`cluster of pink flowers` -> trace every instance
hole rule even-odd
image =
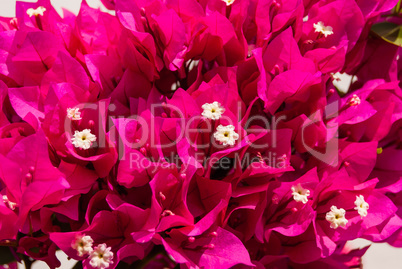
[[[402,48],[373,35],[370,28],[379,22],[401,23],[398,0],[103,0],[104,4],[114,15],[89,7],[84,0],[77,16],[65,10],[62,19],[48,0],[40,0],[36,3],[17,2],[16,18],[0,18],[0,189],[3,199],[0,203],[0,255],[9,268],[16,268],[16,261],[43,260],[51,269],[61,265],[55,254],[58,248],[87,268],[113,268],[128,264],[135,268],[219,268],[345,268],[358,265],[367,248],[354,250],[347,247],[346,242],[357,237],[402,247],[402,83]],[[341,72],[353,76],[347,91],[340,91],[336,86]]]

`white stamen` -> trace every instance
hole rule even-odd
[[[103,243],[94,248],[93,253],[92,251],[89,257],[90,261],[91,262],[89,262],[92,267],[97,268],[103,269],[104,268],[108,268],[112,263],[113,265],[113,252],[111,251],[111,247],[106,247],[108,246],[104,243]]]
[[[205,103],[202,107],[203,110],[202,115],[205,119],[206,118],[214,120],[218,120],[225,111],[225,110],[221,105],[220,103],[215,101],[216,102],[210,103]]]
[[[34,16],[38,16],[39,15],[43,16],[43,15],[46,10],[46,8],[42,6],[39,6],[39,7],[35,9],[31,8],[29,8],[26,12],[30,17]]]
[[[294,200],[298,202],[303,202],[301,203],[305,204],[308,202],[308,198],[307,198],[310,194],[310,190],[306,189],[303,188],[300,183],[295,186],[293,186],[291,187],[293,198]]]
[[[93,240],[90,236],[83,234],[78,234],[80,233],[76,234],[75,239],[72,241],[71,246],[73,249],[77,250],[77,254],[81,257],[87,254],[90,254],[93,250],[92,246],[93,244]]]
[[[224,125],[220,125],[217,127],[217,131],[214,134],[214,138],[218,141],[222,143],[224,146],[229,145],[233,146],[235,143],[235,142],[239,137],[239,136],[234,130],[234,126],[232,125],[222,126]]]
[[[81,117],[81,111],[80,113],[79,108],[68,108],[67,111],[67,117],[72,120],[79,120],[83,119]]]
[[[354,203],[356,207],[354,209],[358,211],[358,214],[362,217],[360,218],[366,217],[368,213],[367,210],[369,209],[369,205],[366,201],[365,203],[364,196],[362,195],[358,195],[360,196],[356,196],[356,201]]]
[[[314,23],[313,26],[315,28],[315,32],[317,32],[321,33],[326,37],[333,34],[333,28],[330,26],[325,26],[322,21],[317,22],[319,23]]]
[[[344,227],[345,227],[348,222],[348,221],[345,217],[345,215],[346,211],[342,208],[339,209],[335,206],[331,206],[331,211],[327,212],[326,215],[326,220],[331,223],[330,226],[331,228],[335,229],[339,227],[339,226]]]
[[[75,131],[74,136],[72,139],[72,143],[75,147],[83,149],[89,149],[94,141],[96,141],[96,136],[91,133],[90,129],[84,129],[83,131],[79,132],[80,131]]]

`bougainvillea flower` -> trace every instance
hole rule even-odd
[[[170,238],[166,238],[163,243],[169,254],[178,262],[183,263],[189,268],[196,266],[208,266],[228,268],[235,265],[240,264],[252,266],[249,255],[244,246],[238,238],[229,232],[223,229],[218,227],[212,237],[207,234],[195,237],[190,240],[178,230],[175,230],[169,233]],[[236,257],[232,255],[228,253],[236,253]]]
[[[65,190],[69,188],[69,185],[63,174],[56,168],[52,164],[49,159],[47,141],[42,131],[40,133],[29,136],[19,141],[7,155],[7,158],[1,155],[0,158],[4,160],[1,166],[2,179],[7,188],[7,196],[15,202],[19,208],[19,213],[18,224],[23,225],[30,211],[34,211],[39,209],[45,205],[59,203]]]

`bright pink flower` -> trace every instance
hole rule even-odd
[[[35,211],[46,205],[52,204],[56,204],[60,202],[66,189],[70,187],[68,182],[63,175],[57,168],[53,166],[49,159],[48,150],[48,145],[43,133],[42,132],[26,137],[16,144],[6,157],[0,155],[2,162],[0,167],[1,171],[1,177],[7,188],[7,195],[11,201],[13,201],[19,209],[17,227],[22,227],[31,211]]]
[[[195,266],[206,267],[210,266],[215,267],[229,268],[240,263],[247,266],[253,266],[250,260],[249,254],[244,246],[238,238],[229,232],[219,227],[218,227],[213,236],[206,233],[196,237],[188,237],[180,232],[179,230],[174,230],[169,233],[170,238],[163,239],[163,244],[167,251],[177,262],[182,263],[188,268],[191,268]]]

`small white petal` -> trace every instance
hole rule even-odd
[[[67,117],[72,120],[79,120],[83,119],[81,117],[81,111],[80,113],[79,108],[68,108],[67,111]]]
[[[300,183],[295,186],[293,186],[291,187],[293,198],[294,200],[298,202],[303,202],[301,203],[305,204],[308,202],[308,198],[307,198],[310,194],[310,190],[306,189],[303,188]]]
[[[344,227],[345,227],[348,222],[348,221],[345,217],[346,211],[342,208],[339,209],[335,206],[331,206],[331,211],[327,212],[326,215],[326,219],[329,223],[330,221],[330,227],[334,229],[338,228],[339,226]]]
[[[26,12],[30,17],[34,16],[38,16],[39,15],[43,16],[43,15],[46,10],[46,8],[42,6],[39,6],[39,7],[35,9],[31,8],[29,8]]]
[[[223,108],[219,102],[216,101],[212,103],[205,103],[202,107],[203,110],[202,115],[205,119],[206,118],[214,120],[218,120],[222,115],[225,111],[225,109]]]
[[[366,217],[368,213],[369,205],[366,201],[365,203],[364,196],[362,195],[358,195],[360,196],[356,196],[356,201],[354,203],[356,207],[354,209],[358,211],[358,214],[362,217],[360,218]]]
[[[14,209],[18,206],[17,203],[13,202],[8,199],[7,195],[4,195],[2,196],[4,204],[5,204],[12,210],[16,210]]]
[[[77,250],[77,254],[80,256],[83,256],[87,254],[90,254],[93,250],[92,248],[93,240],[90,236],[83,234],[76,234],[76,236],[74,240],[72,241],[71,246],[73,249]]]
[[[111,247],[107,247],[107,245],[103,243],[94,248],[93,253],[92,251],[89,257],[90,261],[91,262],[89,262],[92,267],[97,268],[103,269],[104,268],[108,268],[112,263],[113,265],[113,257],[114,255],[112,251],[111,252]]]
[[[317,22],[319,23],[314,23],[313,26],[315,28],[315,32],[317,32],[321,33],[326,37],[333,34],[333,28],[330,26],[325,26],[322,21]]]
[[[350,106],[356,106],[360,104],[361,102],[361,100],[358,95],[354,94],[353,94],[351,98],[349,99],[348,104]]]
[[[232,5],[235,1],[236,0],[221,0],[226,3],[227,7],[228,6]]]
[[[217,127],[217,131],[214,134],[214,138],[225,146],[228,145],[234,146],[235,142],[239,137],[239,136],[234,130],[234,126],[232,125],[222,126],[224,125],[220,125]]]
[[[84,129],[83,131],[79,132],[80,131],[75,131],[74,136],[71,141],[72,141],[72,143],[75,147],[83,149],[88,149],[91,147],[92,143],[96,141],[96,136],[91,133],[90,129]]]

